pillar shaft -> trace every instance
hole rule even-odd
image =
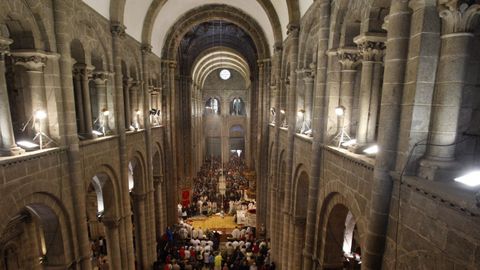
[[[117,220],[107,220],[103,222],[106,224],[106,234],[108,253],[108,257],[110,264],[111,269],[121,269],[121,257],[119,233],[118,225],[119,225]]]
[[[91,70],[87,67],[85,67],[82,71],[82,91],[83,109],[85,124],[85,134],[87,138],[92,138],[93,136],[92,132],[93,128],[93,121],[91,103],[90,91],[89,87],[89,83],[91,76]]]
[[[385,61],[385,76],[383,84],[383,93],[381,99],[380,128],[379,126],[378,144],[381,150],[377,155],[374,171],[374,176],[372,184],[371,205],[369,215],[369,222],[366,235],[365,245],[362,249],[362,269],[381,269],[383,256],[390,204],[390,199],[392,195],[392,180],[390,176],[390,172],[395,169],[397,145],[398,140],[400,116],[406,66],[410,34],[410,10],[408,6],[408,1],[400,0],[392,1],[387,23],[387,35]]]
[[[71,203],[75,206],[73,215],[74,219],[72,226],[75,233],[78,246],[75,250],[75,258],[81,270],[88,270],[92,268],[91,261],[91,253],[86,218],[86,205],[85,182],[82,175],[80,159],[78,135],[75,123],[76,122],[74,108],[70,105],[74,103],[74,96],[72,74],[72,59],[70,53],[70,43],[71,39],[70,34],[72,31],[70,22],[69,3],[59,0],[53,0],[54,14],[54,27],[56,36],[57,50],[60,55],[59,62],[60,80],[64,102],[63,103],[63,108],[65,124],[65,135],[67,147],[70,192],[71,196]]]
[[[328,56],[324,53],[328,48],[330,1],[326,0],[322,0],[319,16],[320,24],[317,56],[317,68],[315,72],[316,82],[314,93],[312,130],[313,140],[312,144],[311,161],[312,166],[309,181],[308,200],[305,235],[303,254],[303,262],[302,269],[307,270],[314,269],[313,260],[316,248],[315,241],[317,218],[317,207],[319,186],[321,181],[320,177],[322,154],[322,143],[324,139],[322,129],[324,127],[325,117],[323,104],[326,92],[327,80],[327,70]]]
[[[376,116],[378,112],[378,100],[380,88],[381,73],[381,69],[374,66],[380,65],[385,47],[383,42],[383,38],[364,36],[356,37],[356,41],[359,46],[360,53],[362,57],[361,80],[360,90],[359,113],[359,120],[356,134],[357,138],[357,144],[361,146],[366,144],[371,143],[375,140],[375,136]],[[376,102],[374,106],[372,106],[372,102]]]
[[[8,92],[5,75],[6,70],[5,65],[5,55],[8,51],[8,47],[11,42],[11,40],[0,37],[0,133],[1,137],[0,144],[0,155],[17,155],[21,154],[25,151],[16,145],[15,140],[12,124],[8,94]]]
[[[83,134],[84,132],[85,134],[85,120],[83,112],[82,83],[82,77],[80,73],[80,70],[76,69],[74,69],[73,78],[74,83],[73,88],[74,86],[75,102],[75,108],[76,116],[78,119],[77,123],[78,125],[78,132]]]
[[[121,247],[122,254],[126,254],[128,265],[122,265],[122,269],[135,269],[135,262],[133,246],[133,238],[131,216],[131,209],[128,182],[128,169],[126,145],[126,137],[125,130],[120,127],[125,123],[124,114],[124,98],[122,88],[122,73],[120,51],[121,40],[125,33],[125,29],[123,25],[115,24],[111,24],[112,44],[112,50],[114,74],[115,100],[115,124],[116,124],[119,141],[119,155],[121,172],[120,172],[122,191],[123,192],[121,197],[123,217],[122,218],[120,228],[123,228],[123,232],[126,236],[126,245]]]
[[[463,3],[459,2],[446,3],[439,5],[439,15],[442,20],[442,31],[440,56],[437,71],[432,106],[429,139],[424,159],[422,160],[419,173],[421,177],[432,180],[451,180],[455,174],[454,169],[459,166],[455,161],[455,152],[461,106],[469,59],[469,53],[474,31],[479,24],[480,5]]]

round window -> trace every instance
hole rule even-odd
[[[231,74],[229,70],[225,69],[224,69],[220,71],[219,75],[222,80],[228,80],[231,76]]]

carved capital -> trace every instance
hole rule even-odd
[[[125,31],[126,27],[122,24],[117,22],[112,22],[111,26],[111,30],[110,28],[113,37],[117,37],[121,38],[125,37]]]
[[[9,46],[12,42],[13,44],[13,40],[6,38],[0,36],[0,61],[4,61],[5,57],[4,59],[5,56],[10,54]]]
[[[110,74],[109,72],[102,71],[98,71],[93,73],[93,79],[96,85],[97,84],[105,84],[108,79],[108,78]]]
[[[283,51],[283,46],[281,42],[276,42],[275,44],[274,42],[273,49],[274,49],[274,53],[281,53],[282,49]]]
[[[342,66],[342,70],[355,70],[355,69],[359,62],[360,55],[358,49],[350,48],[339,48],[337,52],[338,59]]]
[[[141,51],[143,55],[147,55],[151,53],[152,53],[152,46],[149,44],[142,44],[141,47]]]
[[[45,53],[33,51],[28,52],[26,51],[20,51],[16,52],[11,52],[12,58],[15,64],[18,65],[25,67],[28,71],[42,71],[44,67],[48,57]]]
[[[372,41],[364,41],[366,42],[359,43],[358,46],[360,53],[362,57],[362,61],[369,61],[382,62],[385,52],[385,44],[384,42]]]
[[[300,26],[298,24],[294,23],[289,23],[287,26],[287,36],[294,35],[298,35],[300,28]]]
[[[479,1],[455,0],[439,0],[439,16],[442,20],[442,33],[443,35],[455,33],[470,33],[474,31],[479,24],[480,18],[480,6]]]
[[[144,201],[146,198],[147,193],[133,193],[132,191],[132,195],[135,200],[140,201]]]
[[[92,79],[93,75],[93,70],[94,72],[95,67],[91,65],[88,65],[80,63],[76,63],[73,67],[73,74],[77,76],[81,76],[89,80]]]

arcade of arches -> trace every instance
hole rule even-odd
[[[93,0],[0,0],[0,269],[93,269],[91,239],[101,239],[101,251],[111,269],[151,269],[157,258],[156,241],[168,227],[178,223],[177,206],[193,186],[193,181],[206,159],[213,157],[226,161],[231,154],[238,154],[255,174],[256,225],[270,241],[270,259],[280,269],[480,269],[480,147],[480,0]],[[467,184],[460,182],[468,172],[478,172]],[[355,268],[344,263],[348,259],[355,264]]]

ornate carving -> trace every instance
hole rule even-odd
[[[126,27],[122,24],[117,22],[115,22],[111,24],[111,32],[113,37],[117,37],[121,38],[125,37],[125,31]]]
[[[342,66],[343,71],[344,70],[355,70],[355,69],[359,62],[359,54],[358,50],[354,49],[340,49],[337,51],[337,55]]]
[[[287,36],[294,35],[298,35],[300,28],[298,24],[293,23],[289,23],[287,26]]]
[[[141,51],[143,55],[147,55],[151,53],[152,51],[152,46],[149,44],[142,44],[141,47]]]
[[[276,42],[275,44],[274,42],[273,49],[274,49],[274,53],[281,53],[282,49],[283,51],[283,46],[281,42]]]
[[[0,38],[0,61],[4,61],[5,58],[4,57],[10,53],[9,49],[9,45],[14,42],[13,41],[13,40],[7,38],[1,37]]]
[[[372,61],[381,62],[383,61],[383,57],[385,53],[385,44],[384,42],[376,41],[365,41],[358,44],[359,51],[363,61]]]
[[[108,79],[108,78],[110,74],[111,73],[103,71],[93,72],[93,79],[96,84],[105,84]]]
[[[480,8],[480,4],[477,4],[478,1],[456,0],[439,0],[439,15],[442,20],[442,34],[461,33],[472,33],[479,23]]]
[[[15,64],[20,65],[26,68],[27,70],[32,71],[41,71],[45,65],[45,64],[47,60],[47,55],[43,53],[39,52],[13,52],[11,53],[13,61]]]
[[[109,228],[118,228],[118,227],[120,224],[120,219],[116,218],[103,218],[102,221],[103,224]]]

